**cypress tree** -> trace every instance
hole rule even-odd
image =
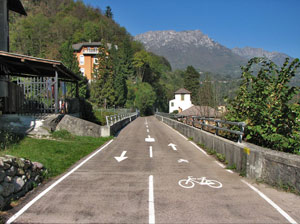
[[[191,97],[192,103],[196,105],[199,104],[199,98],[200,80],[200,75],[193,66],[188,66],[185,72],[184,79],[184,88],[185,88],[191,92]]]

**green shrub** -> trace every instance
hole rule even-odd
[[[18,142],[25,136],[18,134],[8,131],[4,130],[0,130],[0,150],[4,150],[8,148],[9,146]]]
[[[216,153],[216,155],[217,159],[221,162],[225,162],[226,160],[226,159],[225,155],[218,153]]]
[[[242,121],[246,123],[245,134],[246,140],[258,145],[276,150],[293,153],[298,153],[300,149],[300,124],[299,120],[300,114],[300,105],[291,103],[292,98],[299,93],[299,88],[290,85],[290,81],[295,75],[297,70],[300,66],[299,59],[295,59],[290,64],[288,57],[281,68],[272,62],[264,58],[254,58],[249,61],[247,66],[242,67],[242,82],[235,98],[229,102],[226,119],[232,121]]]

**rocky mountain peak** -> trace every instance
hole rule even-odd
[[[166,31],[150,31],[136,36],[135,39],[143,43],[145,46],[147,50],[154,48],[157,48],[171,44],[172,45],[178,45],[180,44],[182,46],[177,46],[183,48],[189,46],[187,45],[192,45],[195,47],[219,48],[221,46],[199,30],[193,30],[177,32],[173,30],[168,30]]]
[[[288,55],[283,53],[272,51],[274,52],[267,51],[261,48],[259,48],[247,47],[249,46],[242,48],[237,48],[237,47],[232,49],[233,52],[245,58],[249,59],[255,57],[265,57],[279,65],[282,65],[284,62],[286,58],[288,58],[293,59]]]

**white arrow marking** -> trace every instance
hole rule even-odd
[[[145,140],[147,142],[155,142],[155,139],[150,137],[150,135],[149,134],[147,139],[146,137]]]
[[[125,157],[125,155],[127,151],[123,151],[120,157],[113,157],[119,162],[120,162],[128,158],[129,157]]]
[[[178,163],[186,162],[184,163],[189,163],[189,161],[188,160],[180,159],[179,158]]]
[[[167,146],[171,146],[174,151],[177,151],[176,145],[172,143],[171,143]]]

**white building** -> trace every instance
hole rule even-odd
[[[193,106],[190,95],[191,95],[191,92],[183,88],[182,88],[178,90],[174,93],[176,98],[170,101],[169,102],[169,113],[171,113],[176,110],[179,112],[183,111]]]

